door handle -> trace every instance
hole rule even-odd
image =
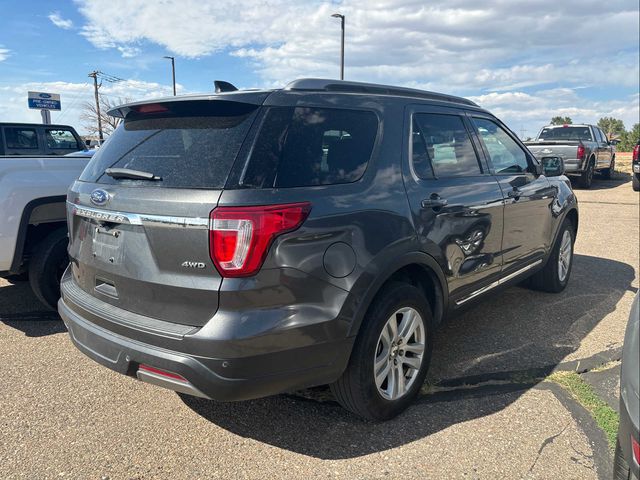
[[[436,194],[431,194],[430,198],[422,200],[421,205],[424,208],[442,208],[448,204],[447,200],[442,198]]]

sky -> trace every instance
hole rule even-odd
[[[413,87],[467,97],[493,112],[521,137],[534,136],[554,115],[570,116],[574,122],[595,123],[604,115],[622,119],[627,129],[640,120],[640,17],[638,0],[482,0],[373,0],[369,1],[211,0],[3,0],[0,21],[0,121],[40,122],[40,111],[27,109],[27,91],[32,90],[61,94],[62,111],[52,113],[52,122],[73,124],[81,134],[87,132],[81,117],[82,104],[93,101],[93,88],[88,73],[97,70],[124,80],[113,83],[104,80],[99,92],[112,103],[171,95],[171,67],[165,55],[175,56],[178,94],[213,91],[213,80],[223,79],[241,88],[280,87],[299,77],[339,78],[340,20],[330,16],[338,11],[346,16],[345,79]]]

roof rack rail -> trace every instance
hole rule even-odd
[[[417,89],[391,86],[379,84],[314,78],[302,78],[289,83],[284,89],[287,90],[307,90],[326,91],[350,93],[363,93],[402,96],[450,102],[478,107],[476,103],[470,100],[464,98]]]

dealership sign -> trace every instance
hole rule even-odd
[[[30,109],[51,110],[61,110],[61,106],[60,95],[51,93],[40,92],[36,92],[28,91],[28,105]]]

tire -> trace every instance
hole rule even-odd
[[[43,240],[38,244],[29,264],[29,280],[31,288],[38,299],[48,310],[57,310],[57,302],[60,296],[60,279],[64,270],[69,263],[67,250],[68,242],[68,238],[66,229],[58,229],[51,233]]]
[[[629,480],[631,476],[630,468],[622,453],[621,447],[617,439],[614,456],[613,475],[613,480]]]
[[[608,180],[612,179],[614,171],[615,171],[615,156],[613,156],[611,161],[610,166],[609,168],[603,169],[601,170],[601,174],[603,178]]]
[[[355,343],[348,366],[340,378],[330,386],[333,395],[343,407],[361,417],[372,420],[388,420],[398,415],[408,407],[418,394],[426,376],[432,352],[433,340],[432,314],[428,301],[419,289],[407,283],[394,282],[387,285],[377,295],[368,310]],[[402,343],[390,342],[392,325],[397,325],[396,332],[400,333],[402,326],[411,324],[413,318],[416,328],[408,338],[401,338]],[[380,365],[381,372],[388,365],[387,376],[379,375],[383,380],[380,384],[376,383],[374,369],[376,364]],[[411,345],[412,350],[422,351],[422,355],[403,350],[402,345]],[[403,362],[410,362],[413,367]],[[393,337],[398,340],[399,335]]]
[[[573,258],[575,238],[575,230],[573,224],[569,219],[565,219],[558,234],[557,238],[552,251],[544,267],[530,278],[529,285],[530,288],[551,293],[558,293],[563,291],[567,286],[571,273],[573,262]],[[561,252],[563,252],[564,268],[560,264],[560,260]]]
[[[585,171],[579,176],[578,185],[581,187],[579,188],[588,189],[591,187],[594,173],[595,163],[593,158],[590,158],[588,165]]]
[[[633,174],[632,179],[632,187],[634,191],[640,191],[640,174]]]

